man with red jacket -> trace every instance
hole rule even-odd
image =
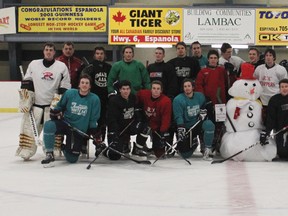
[[[78,87],[78,83],[81,71],[83,66],[84,66],[82,60],[74,56],[74,50],[75,52],[74,45],[72,42],[65,42],[63,45],[62,51],[62,55],[56,58],[56,60],[63,62],[67,67],[69,71],[71,82],[71,87],[77,89]]]
[[[163,88],[161,81],[155,80],[152,84],[151,90],[140,90],[137,94],[137,103],[139,107],[141,107],[145,114],[148,124],[152,131],[152,148],[156,157],[160,157],[165,151],[166,143],[169,137],[168,130],[170,126],[171,118],[172,107],[171,100],[166,96],[162,94]]]

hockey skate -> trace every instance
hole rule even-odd
[[[205,148],[205,150],[203,156],[203,160],[210,161],[214,160],[213,159],[213,154],[211,148]]]
[[[55,160],[53,152],[48,152],[46,153],[46,157],[45,159],[41,161],[41,165],[42,164],[44,168],[54,167],[54,164]]]
[[[121,151],[125,154],[129,154],[131,151],[131,144],[129,141],[128,143],[124,143],[123,146],[123,151]]]
[[[146,161],[147,157],[147,153],[144,148],[144,146],[142,146],[134,142],[133,148],[132,151],[132,155],[138,157],[142,159],[145,159]]]

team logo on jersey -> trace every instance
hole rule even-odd
[[[43,72],[43,77],[40,79],[49,80],[54,80],[53,75],[53,73],[48,71],[44,71],[46,72]]]
[[[187,113],[189,117],[197,116],[200,111],[200,106],[198,105],[193,105],[195,106],[190,107],[192,106],[187,106]]]
[[[81,116],[86,116],[88,109],[87,105],[85,105],[79,104],[78,106],[76,102],[72,102],[71,105],[71,113],[74,114]]]
[[[150,75],[151,78],[158,78],[156,77],[161,78],[162,78],[162,72],[151,72]]]
[[[125,109],[127,108],[123,109],[123,118],[126,119],[132,119],[134,115],[134,108],[133,107],[131,108]]]
[[[156,109],[152,107],[147,107],[146,111],[145,109],[145,114],[149,117],[150,117],[154,116],[155,118],[156,114]]]
[[[100,72],[95,74],[95,79],[94,81],[96,86],[100,87],[104,88],[102,87],[107,87],[107,73],[103,72]]]
[[[175,67],[176,71],[177,78],[178,77],[189,77],[190,75],[190,71],[191,71],[189,67]]]

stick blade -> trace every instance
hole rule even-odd
[[[210,163],[213,164],[223,163],[225,160],[214,160]]]

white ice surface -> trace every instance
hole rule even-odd
[[[229,216],[233,215],[250,216],[270,216],[274,215],[281,216],[288,216],[288,163],[282,162],[236,162],[230,161],[219,164],[212,164],[203,160],[198,152],[190,159],[192,166],[188,164],[178,156],[173,158],[159,161],[154,166],[140,165],[125,159],[114,162],[102,157],[93,164],[90,170],[87,170],[88,160],[84,159],[75,164],[68,164],[62,159],[56,162],[54,168],[43,168],[40,162],[44,156],[40,147],[32,160],[25,162],[20,158],[14,156],[18,143],[18,139],[21,117],[20,113],[7,114],[1,113],[0,118],[1,143],[0,148],[0,216],[81,216],[97,215],[106,216],[120,216],[124,215],[133,216],[184,216],[188,215],[207,216]],[[94,149],[91,144],[90,153],[94,155]],[[152,162],[156,158],[150,158]]]

